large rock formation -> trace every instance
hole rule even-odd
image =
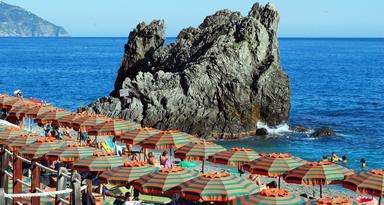
[[[243,17],[240,13],[223,10],[207,17],[198,28],[186,28],[180,32],[175,42],[165,46],[164,21],[154,21],[147,25],[141,22],[130,34],[125,49],[124,57],[115,84],[115,88],[109,97],[102,98],[85,108],[90,111],[133,120],[145,126],[152,126],[162,129],[178,129],[188,132],[203,135],[237,135],[255,130],[257,121],[262,121],[270,125],[276,125],[287,121],[290,109],[290,89],[288,77],[281,69],[277,33],[279,15],[275,8],[270,5],[262,6],[255,4],[247,16]]]

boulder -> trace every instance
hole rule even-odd
[[[257,123],[262,122],[273,126],[287,121],[290,109],[290,87],[288,77],[281,68],[277,32],[279,17],[277,10],[270,4],[263,6],[255,4],[247,16],[243,16],[238,12],[222,10],[208,17],[196,28],[186,28],[181,31],[174,42],[168,45],[165,44],[165,23],[158,19],[148,24],[140,23],[129,35],[128,41],[125,47],[124,57],[116,79],[114,89],[108,98],[103,98],[89,105],[86,110],[111,116],[117,115],[140,123],[144,126],[149,126],[161,129],[177,129],[202,136],[234,135],[254,131]]]
[[[256,131],[256,135],[259,136],[264,136],[268,135],[268,130],[265,128],[258,128]]]
[[[295,132],[306,133],[310,131],[311,130],[307,128],[299,125],[294,125],[296,126],[290,126],[290,130],[294,131]]]
[[[316,137],[332,136],[335,136],[336,134],[336,132],[332,129],[328,127],[324,127],[320,128],[316,130],[315,131],[311,136]]]

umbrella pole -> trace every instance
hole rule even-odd
[[[202,168],[201,172],[204,173],[204,172],[205,158],[204,160],[203,158],[202,163]]]
[[[322,198],[322,185],[320,183],[320,198]]]
[[[313,190],[312,188],[313,194],[313,198],[315,198],[315,186],[313,184]]]
[[[280,190],[281,186],[281,177],[279,175],[278,180],[278,187]]]
[[[381,197],[380,195],[378,204],[381,205],[382,195]]]

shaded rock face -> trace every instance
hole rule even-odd
[[[328,127],[324,127],[317,129],[313,134],[312,132],[312,136],[315,137],[333,136],[337,135],[336,134],[336,132],[332,129]]]
[[[115,87],[110,96],[97,101],[86,107],[88,111],[106,114],[113,117],[121,117],[138,122],[145,126],[151,126],[161,129],[176,129],[201,135],[235,135],[256,129],[256,123],[261,120],[269,125],[276,125],[287,121],[290,109],[290,89],[288,76],[281,70],[278,41],[276,34],[279,20],[279,13],[270,5],[262,6],[255,4],[247,16],[243,16],[238,12],[223,10],[207,17],[198,28],[187,28],[182,30],[173,44],[165,46],[164,21],[154,21],[149,24],[141,23],[130,33],[125,49],[124,57],[115,83]]]

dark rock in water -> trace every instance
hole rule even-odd
[[[264,136],[268,135],[268,133],[267,129],[263,128],[258,128],[256,131],[256,135],[260,136]]]
[[[298,132],[305,133],[310,131],[311,130],[307,128],[302,126],[297,125],[295,126],[291,126],[290,129],[291,130],[295,132]]]
[[[87,110],[108,115],[117,115],[140,123],[144,126],[152,126],[162,129],[176,129],[205,136],[215,136],[230,135],[234,136],[254,130],[257,122],[261,121],[269,125],[276,125],[287,121],[290,109],[290,89],[288,77],[281,69],[277,33],[279,15],[275,8],[268,4],[264,7],[256,3],[247,16],[243,17],[240,13],[223,10],[207,17],[199,27],[182,29],[175,42],[170,45],[164,45],[165,38],[163,21],[154,21],[147,25],[141,22],[130,34],[125,49],[124,57],[115,82],[115,88],[107,100],[99,100],[88,106]],[[119,111],[118,101],[122,103]],[[109,107],[108,103],[114,104]]]
[[[63,28],[45,20],[30,12],[20,7],[11,5],[0,1],[0,37],[64,37],[69,36],[68,32]]]
[[[311,135],[314,137],[332,136],[335,136],[336,134],[334,130],[328,127],[323,127],[318,129]]]

